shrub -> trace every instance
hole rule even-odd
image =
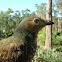
[[[52,32],[52,45],[62,45],[62,32]],[[45,44],[46,32],[45,34],[46,31],[44,27],[43,30],[39,31],[37,41],[38,45],[44,45]]]
[[[0,36],[0,40],[1,40],[8,37],[12,36],[13,32],[8,32],[10,33],[6,32],[4,33],[0,33],[1,35]]]
[[[37,43],[39,45],[44,45],[46,36],[45,29],[46,28],[42,28],[44,29],[38,32]]]
[[[60,47],[56,47],[55,50],[59,52],[62,52],[62,46],[58,46]]]
[[[54,49],[50,51],[42,50],[44,49],[40,48],[36,51],[36,53],[32,61],[33,62],[62,62],[62,53],[60,52],[55,51]]]
[[[53,43],[52,41],[53,45],[62,45],[62,32],[53,32],[52,39]]]

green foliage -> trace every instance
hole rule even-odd
[[[6,38],[11,36],[13,33],[14,32],[9,32],[11,33],[4,33],[4,37]]]
[[[36,4],[36,8],[37,8],[36,12],[38,16],[44,19],[45,19],[46,15],[46,5],[47,7],[46,3],[41,3],[40,5]]]
[[[52,41],[53,45],[62,45],[62,32],[53,32],[52,39],[53,43]]]
[[[9,8],[8,10],[4,12],[2,11],[1,10],[0,17],[0,29],[1,31],[5,30],[6,32],[10,32],[10,31],[13,27],[14,23],[13,25],[13,21],[14,21],[11,15],[9,14],[14,12],[12,11],[13,10]]]
[[[36,51],[36,53],[32,61],[33,62],[62,62],[62,53],[60,52],[55,51],[54,49],[50,51],[42,50],[44,49],[40,48]]]
[[[11,10],[13,9],[8,8],[8,10],[4,12],[2,11],[0,11],[0,29],[3,33],[3,30],[5,30],[5,32],[11,32],[12,30],[16,30],[15,29],[22,20],[23,18],[33,16],[35,17],[36,16],[35,12],[30,12],[30,10],[28,9],[22,10],[21,12],[17,10],[15,11]]]
[[[4,33],[0,33],[1,35],[0,36],[0,40],[5,39],[3,38],[7,38],[11,36],[12,36],[13,32],[6,32]]]
[[[35,17],[36,15],[35,11],[34,10],[31,14],[31,11],[28,9],[23,10],[21,11],[22,17],[22,19],[26,17]]]
[[[44,27],[43,30],[39,31],[37,40],[37,44],[40,45],[44,45],[46,36],[45,29]]]
[[[60,47],[56,47],[55,50],[59,52],[62,52],[62,46],[58,46]]]
[[[62,32],[52,32],[52,45],[62,45]],[[45,28],[42,29],[44,30],[39,31],[37,40],[37,44],[40,45],[44,45],[45,44],[46,32]]]

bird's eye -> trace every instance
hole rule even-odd
[[[37,23],[40,21],[37,19],[35,19],[34,22]]]

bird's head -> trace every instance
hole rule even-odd
[[[32,17],[34,18],[25,18],[24,21],[23,19],[21,23],[22,23],[25,29],[28,33],[36,33],[45,26],[48,25],[52,25],[54,23],[50,21],[48,22],[42,19],[37,17]]]

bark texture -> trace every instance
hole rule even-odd
[[[51,48],[52,36],[52,25],[47,25],[46,28],[46,38],[45,45],[45,49],[50,50]],[[52,0],[47,0],[47,4],[46,13],[46,18],[48,21],[52,21]]]

